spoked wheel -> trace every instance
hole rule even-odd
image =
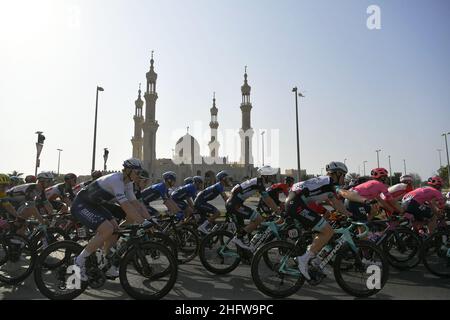
[[[337,282],[342,289],[349,294],[356,297],[369,297],[379,292],[387,282],[389,274],[389,264],[386,258],[380,249],[376,245],[369,241],[355,241],[357,249],[356,252],[346,243],[337,253],[334,263],[334,275]]]
[[[34,273],[34,277],[36,285],[41,293],[48,298],[54,300],[69,300],[78,297],[86,288],[88,283],[80,280],[79,271],[74,264],[75,259],[83,249],[82,246],[72,241],[60,241],[50,245],[40,254]]]
[[[68,240],[70,240],[70,238],[63,229],[62,229],[58,227],[50,227],[44,232],[39,232],[36,236],[31,239],[31,244],[34,249],[38,253],[39,253],[43,250],[49,245],[59,241]]]
[[[427,269],[433,274],[439,277],[446,278],[450,278],[450,232],[447,228],[447,230],[440,231],[435,233],[428,239],[424,243],[422,248],[421,255],[424,264]]]
[[[296,293],[301,288],[305,281],[305,279],[298,270],[297,262],[293,259],[302,254],[301,249],[297,247],[292,243],[281,241],[275,241],[266,244],[257,251],[252,261],[251,270],[252,277],[255,284],[260,291],[269,296],[275,298],[284,298]]]
[[[0,281],[9,284],[16,284],[21,282],[27,278],[33,271],[37,257],[28,240],[20,235],[5,235],[0,241]]]
[[[119,275],[121,284],[125,291],[132,297],[136,299],[160,299],[170,292],[176,282],[178,269],[176,259],[170,250],[159,243],[149,241],[132,247],[125,255],[120,264]]]
[[[408,229],[396,229],[390,234],[382,244],[382,249],[391,265],[400,270],[410,269],[416,266],[420,263],[420,255],[421,241],[418,235],[414,232]]]
[[[171,231],[169,233],[170,238],[177,244],[177,248],[178,256],[177,256],[179,263],[185,263],[190,261],[197,256],[200,244],[200,240],[197,234],[191,228],[184,226],[180,226],[182,227],[177,227]]]
[[[234,270],[239,264],[241,260],[235,244],[230,242],[234,235],[230,232],[224,230],[220,230],[209,234],[202,241],[200,245],[199,255],[202,265],[209,271],[216,274],[227,274]]]

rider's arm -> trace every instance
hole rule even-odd
[[[346,215],[350,217],[352,216],[352,213],[348,211],[342,201],[338,200],[337,198],[333,196],[333,197],[329,199],[329,201],[332,207],[339,212]]]
[[[141,215],[137,209],[137,207],[133,204],[133,200],[125,200],[127,201],[120,202],[120,204],[121,208],[125,211],[127,218],[130,218],[133,222],[137,223],[141,223],[145,220],[144,219]]]
[[[433,213],[433,214],[438,215],[440,215],[441,211],[437,200],[435,199],[434,199],[430,201],[430,206]]]
[[[377,200],[381,205],[384,209],[389,210],[393,209],[397,212],[401,214],[405,213],[404,212],[404,209],[402,208],[398,202],[391,200],[393,199],[387,200],[385,200],[380,197],[378,197]]]
[[[193,199],[189,197],[188,199],[187,197],[187,202],[189,207],[192,209],[194,209],[194,204],[192,200]]]
[[[225,202],[228,200],[228,197],[224,191],[223,193],[222,191],[221,196]]]
[[[8,213],[14,217],[17,217],[17,213],[14,207],[11,203],[7,202],[5,203],[3,203],[3,207]]]
[[[280,208],[276,205],[274,201],[267,193],[268,192],[262,192],[262,198],[265,203],[274,213],[278,214],[282,213],[281,212]]]
[[[149,219],[151,218],[150,215],[144,205],[138,200],[131,200],[132,205],[135,207],[136,212],[137,212],[145,219]]]
[[[356,192],[343,189],[339,189],[337,192],[338,194],[344,198],[354,202],[364,203],[367,199],[361,196]]]
[[[175,214],[181,211],[181,210],[178,206],[172,199],[168,198],[163,202],[166,207],[167,207],[170,212],[170,213]]]

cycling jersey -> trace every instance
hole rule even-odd
[[[182,186],[174,191],[171,195],[171,198],[175,201],[181,201],[185,200],[189,198],[193,198],[196,196],[197,190],[197,189],[193,183],[192,183]]]
[[[67,194],[69,195],[69,199],[72,200],[74,199],[75,195],[73,191],[71,186],[64,183],[60,183],[46,189],[45,191],[47,199],[52,200],[59,198],[64,199],[62,198],[67,198]]]
[[[44,189],[39,190],[39,185],[36,183],[30,183],[16,186],[10,189],[5,193],[16,202],[18,206],[24,205],[27,207],[33,207],[37,204],[41,205],[48,202]]]
[[[321,177],[314,178],[304,181],[296,183],[291,187],[291,191],[298,195],[304,196],[308,202],[321,202],[332,198],[336,196],[337,191],[339,188],[329,176],[319,176]]]
[[[397,184],[388,188],[389,193],[391,194],[393,198],[403,197],[406,194],[410,192],[414,189],[412,185],[403,183],[398,183],[400,184]]]
[[[161,182],[162,183],[155,184],[148,187],[141,191],[141,198],[144,203],[148,205],[149,203],[157,200],[161,198],[164,202],[165,201],[167,200],[169,196],[168,194],[168,190],[165,183]]]
[[[204,203],[210,201],[214,199],[225,191],[223,186],[221,182],[216,182],[218,183],[214,184],[199,192],[195,200],[196,203]]]
[[[253,178],[235,186],[233,188],[231,191],[231,198],[236,199],[234,198],[239,199],[242,203],[247,199],[252,196],[258,191],[261,195],[266,196],[267,194],[265,188],[266,190],[266,188],[262,179],[263,178]]]
[[[392,196],[389,192],[387,186],[383,183],[377,180],[370,180],[355,187],[350,190],[352,190],[356,192],[362,197],[369,199],[367,200],[372,200],[378,198],[381,194],[383,195],[385,200],[391,200]]]
[[[408,193],[403,197],[402,202],[406,202],[412,200],[416,201],[417,203],[421,205],[426,204],[432,201],[433,200],[437,200],[438,206],[441,209],[443,209],[445,205],[445,200],[441,192],[432,187],[422,187],[414,190]]]

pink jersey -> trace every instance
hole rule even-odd
[[[399,183],[395,185],[388,188],[389,193],[395,198],[402,197],[406,194],[414,190],[413,186],[408,184],[403,183]]]
[[[386,185],[379,181],[375,180],[371,180],[354,187],[352,190],[356,191],[359,195],[370,200],[380,197],[380,195],[384,195],[383,199],[390,200],[392,199],[392,195],[390,194]]]
[[[430,202],[433,200],[437,200],[439,208],[441,209],[443,208],[445,204],[445,200],[441,192],[431,187],[422,187],[414,190],[408,193],[403,197],[403,201],[407,201],[411,199],[415,200],[418,203],[422,205],[426,202]]]

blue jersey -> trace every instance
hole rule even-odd
[[[196,196],[197,190],[194,184],[192,183],[182,186],[174,191],[171,195],[171,198],[176,201],[180,201],[185,200],[190,197],[190,198],[194,198]]]
[[[147,204],[153,201],[155,201],[161,198],[164,201],[168,199],[168,190],[164,182],[163,182],[156,184],[152,185],[141,191],[141,198],[144,203]]]
[[[203,203],[210,201],[214,199],[219,195],[225,191],[223,186],[222,183],[218,182],[217,183],[212,185],[208,187],[202,191],[197,195],[196,202]]]

